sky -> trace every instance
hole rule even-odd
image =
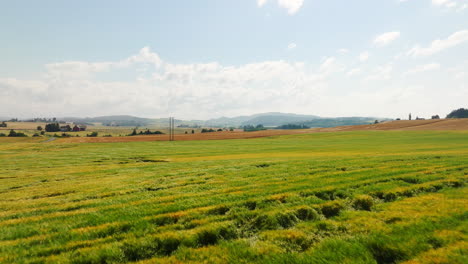
[[[125,114],[153,118],[172,116],[182,119],[206,119],[224,116],[230,117],[265,112],[281,112],[317,115],[325,117],[364,116],[396,118],[407,118],[408,114],[428,118],[436,114],[444,117],[452,110],[468,106],[468,0],[199,0],[195,1],[179,0],[90,0],[72,1],[50,0],[0,0],[0,117],[62,117],[67,116],[88,117]]]

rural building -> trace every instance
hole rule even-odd
[[[80,129],[76,124],[73,128],[73,131],[76,132],[80,131]]]
[[[79,129],[81,129],[78,131],[86,131],[87,127],[86,125],[79,125]]]

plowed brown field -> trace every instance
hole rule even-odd
[[[415,120],[409,121],[405,120],[399,121],[393,121],[369,125],[345,126],[329,128],[320,128],[296,130],[271,130],[251,132],[215,132],[211,133],[183,134],[175,135],[175,141],[202,140],[214,140],[237,139],[243,139],[287,135],[326,132],[366,131],[392,130],[409,131],[421,130],[420,131],[426,130],[428,131],[435,130],[468,130],[468,119],[443,119],[441,120]],[[144,136],[121,137],[76,137],[60,139],[61,142],[92,143],[130,142],[145,141],[168,141],[168,135],[142,135]]]

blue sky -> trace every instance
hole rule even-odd
[[[234,0],[106,1],[22,1],[0,1],[0,116],[94,116],[116,114],[129,114],[147,117],[163,117],[171,115],[187,119],[211,118],[277,111],[328,116],[360,116],[405,117],[410,111],[415,116],[429,117],[434,114],[445,115],[453,109],[468,106],[468,0],[327,0]]]

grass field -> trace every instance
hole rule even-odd
[[[0,138],[0,263],[123,263],[127,262],[150,263],[468,263],[467,220],[468,131],[362,131],[279,136],[256,139],[164,142],[74,143],[58,140],[43,144],[44,138]]]
[[[74,132],[72,131],[65,133],[72,136],[86,137],[87,134],[94,132],[98,132],[99,136],[111,136],[116,137],[130,135],[135,127],[118,127],[104,126],[99,123],[95,123],[94,125],[87,125],[87,131]],[[0,132],[7,135],[11,129],[15,130],[16,132],[20,132],[24,133],[29,136],[32,136],[41,132],[37,130],[38,125],[45,129],[47,123],[41,122],[6,122],[8,126],[7,128],[1,127]],[[152,131],[160,131],[166,134],[169,130],[168,127],[163,127],[152,125],[137,128],[137,132],[143,131],[143,132],[149,129]],[[191,133],[192,129],[197,133],[201,132],[201,128],[175,128],[175,133],[180,134]],[[60,135],[64,132],[46,132],[45,135],[48,136]],[[67,124],[73,127],[73,124]],[[67,125],[65,124],[59,124],[62,125]]]

